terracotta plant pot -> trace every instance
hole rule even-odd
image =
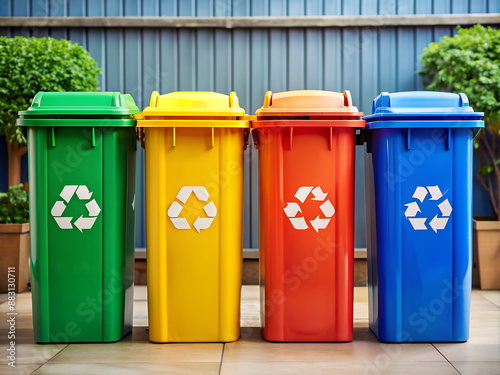
[[[479,278],[479,285],[481,289],[500,289],[500,221],[497,221],[493,218],[479,217],[475,217],[473,221],[473,230],[474,262],[477,266]]]
[[[30,253],[29,228],[29,223],[21,224],[0,224],[0,292],[5,293],[9,291],[8,287],[9,281],[9,267],[14,267],[15,272],[10,272],[11,275],[15,275],[15,292],[20,292],[25,291],[28,287],[30,272],[30,265],[29,261]]]

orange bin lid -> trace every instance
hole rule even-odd
[[[299,90],[295,91],[289,91],[273,94],[270,90],[266,93],[263,106],[255,112],[258,118],[270,116],[346,116],[357,118],[364,115],[356,107],[352,105],[351,93],[347,90],[342,93],[319,90]]]

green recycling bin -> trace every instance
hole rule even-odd
[[[19,112],[18,126],[27,127],[29,170],[30,204],[31,279],[34,338],[38,343],[61,342],[116,342],[131,331],[133,314],[133,288],[135,232],[136,153],[137,147],[136,122],[132,115],[139,112],[132,97],[114,92],[38,92],[28,110]]]

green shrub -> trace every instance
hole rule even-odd
[[[93,91],[98,90],[98,75],[100,71],[95,61],[86,50],[77,44],[67,40],[59,40],[51,38],[0,37],[0,135],[8,135],[21,143],[26,142],[23,134],[15,126],[18,111],[25,110],[30,106],[31,101],[38,91]]]
[[[432,43],[425,49],[422,55],[423,68],[421,72],[429,90],[447,91],[466,94],[472,107],[477,111],[483,111],[485,115],[486,128],[476,138],[474,144],[481,166],[477,177],[480,184],[488,191],[493,209],[499,221],[500,197],[500,55],[500,30],[476,25],[471,28],[465,29],[458,27],[458,33],[452,37],[445,36],[438,42]]]
[[[28,195],[23,188],[23,184],[12,186],[11,185],[6,193],[0,192],[0,223],[24,223],[29,222],[29,204]]]

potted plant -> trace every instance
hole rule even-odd
[[[475,155],[478,159],[480,166],[477,173],[477,181],[487,191],[494,216],[490,217],[475,217],[473,221],[474,259],[479,272],[480,286],[484,289],[500,289],[500,99],[500,30],[477,25],[468,29],[457,27],[458,33],[452,37],[445,36],[438,42],[429,44],[422,56],[423,68],[421,72],[429,82],[428,89],[465,93],[475,110],[484,112],[485,128],[474,140]]]
[[[8,180],[9,192],[0,194],[0,224],[0,243],[0,267],[0,292],[7,292],[8,266],[16,265],[17,292],[25,289],[29,275],[29,234],[27,194],[21,186],[21,158],[26,152],[26,138],[21,129],[15,126],[19,111],[27,109],[38,91],[98,91],[98,76],[100,72],[96,62],[84,48],[70,41],[50,38],[33,38],[17,37],[11,38],[0,36],[0,136],[5,136],[8,154]]]
[[[21,292],[27,289],[30,275],[29,254],[30,249],[29,240],[29,205],[27,192],[23,188],[23,184],[11,186],[6,193],[0,193],[0,292],[5,293],[9,291]],[[9,284],[15,284],[14,290]]]
[[[66,40],[59,40],[51,38],[32,38],[18,37],[11,38],[0,36],[0,136],[6,136],[8,155],[8,186],[17,185],[21,182],[21,157],[27,152],[25,136],[19,128],[15,126],[19,111],[28,109],[35,95],[40,91],[93,91],[98,90],[98,75],[100,71],[96,62],[87,51],[76,43]]]

